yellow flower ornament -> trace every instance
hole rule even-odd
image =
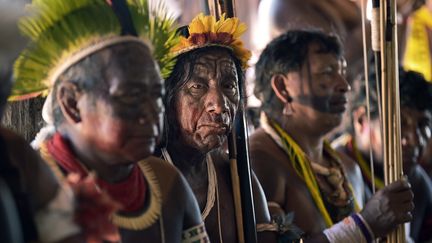
[[[206,16],[201,13],[191,21],[188,27],[189,33],[188,37],[181,36],[178,44],[174,46],[171,50],[175,56],[196,49],[211,46],[219,46],[231,49],[236,57],[241,61],[242,67],[244,70],[248,67],[247,63],[251,56],[251,52],[245,48],[240,36],[247,30],[246,24],[240,22],[238,18],[235,17],[231,18],[226,18],[224,13],[217,22],[215,16]]]

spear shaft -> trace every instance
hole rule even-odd
[[[249,151],[247,123],[246,115],[245,111],[246,105],[245,101],[246,97],[245,83],[239,83],[239,90],[240,98],[239,107],[236,116],[233,130],[228,140],[232,183],[235,207],[236,211],[236,222],[239,242],[256,243],[257,241],[256,224],[254,206],[251,177],[251,169],[249,157]],[[207,0],[207,5],[209,9],[209,13],[219,19],[222,14],[225,13],[227,17],[235,17],[235,0]]]

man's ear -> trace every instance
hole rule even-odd
[[[59,86],[57,91],[57,95],[56,99],[62,111],[63,115],[67,121],[73,124],[77,123],[81,121],[80,111],[77,105],[80,97],[81,93],[76,84],[69,82],[62,82]]]
[[[271,80],[271,84],[272,88],[276,95],[284,104],[292,101],[292,98],[289,93],[286,87],[286,81],[287,77],[281,74],[277,74],[273,76]]]

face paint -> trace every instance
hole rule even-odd
[[[81,105],[81,132],[100,150],[123,157],[135,162],[152,154],[160,138],[162,126],[162,121],[163,107],[162,103],[163,87],[162,79],[159,74],[158,69],[148,50],[136,49],[133,54],[125,55],[116,55],[107,57],[109,61],[108,69],[106,71],[106,88],[98,91],[94,91],[89,92],[85,95],[86,99]]]
[[[306,63],[302,68],[302,76],[303,88],[297,97],[299,103],[309,106],[318,112],[334,114],[340,114],[345,112],[347,104],[347,92],[350,88],[344,77],[343,78],[344,73],[343,60],[338,60],[334,54],[328,53],[318,53],[312,45]]]
[[[193,64],[192,72],[189,79],[180,89],[175,97],[175,105],[176,119],[179,126],[179,132],[182,140],[187,144],[204,152],[220,147],[224,142],[228,133],[230,132],[232,124],[237,108],[239,100],[238,89],[238,76],[236,67],[231,57],[227,52],[210,51],[199,57]]]

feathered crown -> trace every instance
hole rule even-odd
[[[236,57],[241,61],[242,66],[244,69],[248,67],[247,63],[251,56],[251,52],[245,48],[240,36],[246,31],[246,24],[240,22],[238,18],[235,17],[231,18],[226,18],[224,13],[217,22],[215,16],[206,16],[201,13],[192,20],[192,22],[188,25],[189,37],[180,36],[180,42],[171,49],[172,53],[176,56],[195,49],[210,46],[222,46],[231,49]]]
[[[135,27],[137,36],[121,36],[122,26],[118,17],[107,1],[101,0],[34,0],[28,8],[31,15],[20,20],[19,26],[22,33],[31,39],[29,46],[21,53],[14,66],[14,86],[10,100],[17,100],[30,98],[40,95],[47,95],[57,78],[68,68],[89,55],[109,46],[124,42],[134,42],[146,44],[153,50],[153,56],[158,62],[161,70],[162,76],[166,77],[170,72],[174,62],[168,51],[178,42],[173,25],[174,20],[167,14],[165,7],[161,4],[151,8],[146,0],[126,0],[132,22]]]

